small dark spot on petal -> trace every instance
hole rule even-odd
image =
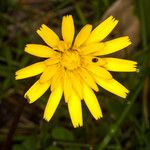
[[[93,57],[92,62],[96,63],[94,62],[98,62],[98,58],[94,58]]]

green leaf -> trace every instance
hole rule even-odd
[[[74,136],[73,133],[65,128],[61,127],[57,127],[59,128],[54,128],[52,131],[52,137],[57,140],[62,140],[73,141],[74,140]]]
[[[36,139],[33,137],[31,137],[27,139],[22,145],[22,146],[24,149],[25,150],[36,150]]]

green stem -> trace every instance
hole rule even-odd
[[[124,110],[122,114],[115,124],[113,125],[112,126],[109,131],[105,138],[104,139],[101,143],[98,148],[98,150],[102,150],[106,148],[106,147],[117,131],[122,123],[129,112],[131,108],[134,103],[134,102],[139,94],[143,86],[144,81],[145,77],[144,78],[143,77],[135,87],[138,87],[134,89],[136,89],[136,90],[131,96],[130,94],[131,99],[130,97],[127,104],[129,105],[124,109]]]
[[[144,5],[148,6],[146,5],[148,5],[148,1],[146,0],[138,0],[138,3],[140,12],[139,16],[140,14],[141,26],[142,36],[142,40],[143,48],[148,48],[149,51],[148,44],[148,31],[147,27],[149,26],[148,22],[146,22],[146,12],[144,8]],[[148,76],[145,80],[145,84],[143,85],[145,85],[143,95],[143,112],[145,121],[145,125],[146,125],[148,129],[149,127],[148,112],[148,100],[147,95],[148,97],[148,91],[147,91],[149,87],[149,80]],[[146,59],[148,61],[144,61],[143,67],[144,66],[149,66],[149,59],[146,58],[150,56],[148,55],[144,55],[146,56],[142,59]]]
[[[119,128],[120,126],[123,122],[125,118],[128,114],[138,95],[142,89],[143,85],[148,73],[147,73],[145,68],[144,67],[143,74],[144,74],[141,79],[135,87],[136,91],[131,94],[129,99],[128,101],[128,105],[124,110],[122,114],[115,124],[113,124],[108,133],[101,143],[98,148],[98,150],[102,150],[105,149],[108,144],[115,134]],[[147,49],[148,45],[148,40],[147,38],[146,25],[144,11],[143,2],[142,0],[138,0],[138,3],[140,11],[140,15],[142,27],[142,32],[143,48],[146,49]],[[144,59],[143,67],[146,64],[149,59],[149,55],[146,55]],[[145,75],[144,73],[145,70]]]

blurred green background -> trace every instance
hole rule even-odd
[[[0,150],[86,150],[145,150],[150,150],[150,138],[149,119],[150,117],[148,109],[150,105],[149,101],[150,91],[149,93],[150,55],[150,18],[149,16],[150,0],[90,0],[92,1],[84,0],[80,1],[70,0],[1,0],[0,3]],[[95,26],[107,16],[112,15],[120,21],[118,26],[108,38],[110,39],[125,35],[130,35],[133,44],[127,49],[113,55],[114,56],[138,61],[139,73],[114,73],[113,76],[131,90],[126,101],[100,88],[100,93],[97,94],[104,116],[101,120],[95,121],[87,109],[83,103],[84,126],[80,128],[74,129],[71,122],[66,104],[62,101],[52,119],[49,123],[42,119],[45,106],[48,98],[49,92],[48,92],[32,105],[27,104],[23,97],[27,89],[36,81],[36,77],[18,81],[15,81],[15,71],[32,63],[39,61],[39,59],[29,55],[24,52],[24,48],[27,43],[44,43],[36,33],[36,31],[43,23],[49,26],[60,35],[61,17],[67,14],[72,14],[74,18],[77,33],[85,23],[89,23]]]

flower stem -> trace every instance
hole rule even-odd
[[[20,103],[20,106],[19,106],[15,116],[13,120],[7,135],[6,139],[4,143],[3,150],[10,150],[11,148],[12,140],[16,130],[17,126],[19,122],[19,120],[22,114],[26,103],[27,103],[26,100],[22,100]]]
[[[128,98],[128,103],[127,103],[128,105],[124,110],[122,114],[115,124],[113,124],[108,133],[104,139],[101,143],[98,148],[98,150],[102,150],[105,149],[108,144],[115,134],[119,128],[119,127],[122,123],[129,112],[137,97],[143,87],[143,85],[145,77],[143,77],[138,83],[135,87],[138,87],[136,88],[135,89],[135,93],[134,91],[132,95],[131,93],[129,100]]]
[[[138,3],[140,12],[139,12],[141,23],[142,40],[143,47],[146,48],[148,47],[148,42],[149,44],[148,37],[149,39],[148,34],[148,30],[149,24],[146,20],[146,9],[144,8],[145,4],[147,7],[148,2],[147,0],[141,1],[142,0],[138,0]],[[149,78],[148,76],[145,80],[143,94],[143,113],[145,121],[145,124],[148,129],[149,127],[148,112],[149,112],[148,109],[148,94],[149,84],[150,80],[149,82]],[[148,58],[147,61],[146,60],[144,66],[149,66],[150,64],[150,62]],[[144,56],[147,57],[147,55]]]

